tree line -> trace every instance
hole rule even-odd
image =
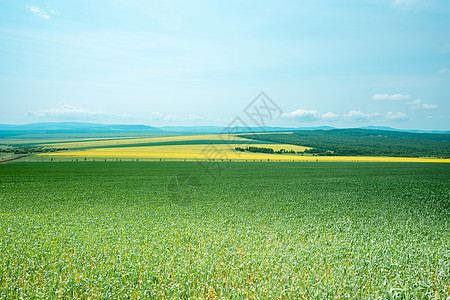
[[[8,144],[0,144],[0,152],[7,153],[22,154],[43,153],[47,153],[60,151],[69,150],[66,148],[48,148],[40,146],[32,145],[9,144]]]
[[[237,151],[246,152],[244,151],[258,153],[278,154],[288,153],[289,154],[294,154],[296,153],[293,149],[288,151],[284,149],[282,149],[275,151],[275,150],[271,148],[261,147],[256,147],[250,146],[245,148],[239,147],[235,147],[236,152]],[[300,153],[301,152],[297,152],[298,153]]]
[[[314,153],[318,155],[357,156],[383,156],[406,157],[427,157],[450,158],[450,134],[424,133],[415,133],[391,131],[363,129],[333,129],[331,130],[322,130],[300,131],[292,133],[284,133],[248,134],[240,135],[240,137],[263,141],[265,141],[309,147],[314,148],[309,150],[305,150],[305,153]]]

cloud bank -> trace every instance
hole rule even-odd
[[[152,112],[149,117],[150,120],[157,121],[199,121],[203,120],[203,118],[199,116],[187,115],[189,116],[183,117],[179,117],[181,116],[171,114],[167,115],[163,115],[162,113],[158,112]]]
[[[371,97],[372,100],[377,101],[404,101],[405,104],[409,104],[413,110],[427,110],[439,108],[436,104],[430,104],[422,103],[424,102],[420,99],[410,102],[404,100],[409,100],[410,96],[405,94],[376,94]]]
[[[32,116],[43,118],[65,118],[72,119],[102,117],[107,117],[111,116],[106,112],[102,111],[95,111],[85,108],[78,108],[65,104],[61,104],[55,108],[38,110],[36,111],[29,111],[28,114]]]
[[[376,120],[403,121],[409,120],[407,114],[400,112],[394,113],[390,112],[385,115],[376,112],[370,113],[365,113],[360,111],[352,110],[345,114],[339,114],[331,112],[323,113],[323,114],[315,110],[310,110],[298,109],[291,112],[279,114],[281,118],[289,119],[302,122],[327,121],[337,121],[360,122],[364,122]]]
[[[399,101],[406,100],[410,99],[410,96],[405,94],[376,94],[372,96],[371,99],[377,101]]]
[[[412,109],[417,110],[427,110],[434,109],[438,108],[438,106],[434,104],[430,104],[422,103],[422,100],[420,99],[414,100],[416,101],[411,102],[412,106]]]
[[[417,11],[425,8],[431,5],[430,0],[395,0],[391,2],[391,6],[396,9],[404,11]]]
[[[48,3],[47,6],[45,9],[40,7],[34,6],[28,6],[29,11],[33,13],[35,15],[44,19],[51,19],[53,15],[56,15],[61,14],[55,9],[53,9],[48,6]]]
[[[400,112],[395,113],[391,112],[388,112],[387,116],[386,114],[386,119],[393,121],[405,121],[409,119],[407,115],[407,114]]]

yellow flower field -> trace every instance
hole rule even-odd
[[[211,145],[205,144],[199,145],[181,145],[159,146],[132,147],[110,148],[97,148],[84,150],[64,151],[53,153],[40,154],[39,156],[48,156],[87,157],[110,158],[146,158],[189,159],[269,159],[273,160],[277,159],[290,160],[300,157],[299,155],[281,155],[235,151],[231,146],[224,144],[215,144]],[[306,147],[290,145],[264,144],[258,144],[257,147],[270,147],[276,151],[283,149],[298,151],[304,151]]]
[[[170,160],[226,160],[249,161],[302,161],[323,162],[327,161],[338,162],[450,162],[450,159],[422,158],[390,157],[322,156],[317,156],[294,154],[272,154],[235,151],[233,147],[247,147],[254,141],[238,137],[234,135],[199,135],[159,137],[135,138],[108,138],[92,140],[76,140],[72,142],[50,143],[41,143],[45,147],[58,147],[69,148],[69,150],[52,153],[38,154],[42,158],[81,158],[126,159],[157,160],[161,159]],[[257,143],[252,146],[271,148],[278,152],[280,149],[293,150],[300,153],[309,147],[284,144],[271,144]],[[223,140],[236,142],[230,145],[223,143],[209,145],[209,141],[223,141]],[[205,141],[198,144],[183,144],[191,141]],[[138,144],[167,143],[167,145],[140,145]]]
[[[48,147],[80,148],[85,147],[99,147],[99,148],[107,146],[115,145],[115,146],[127,144],[157,143],[168,142],[179,142],[201,140],[230,140],[243,141],[244,143],[250,141],[247,139],[241,138],[234,135],[226,135],[213,134],[209,135],[199,135],[177,136],[157,137],[135,138],[126,137],[124,138],[104,138],[92,140],[81,139],[79,140],[74,140],[73,142],[61,141],[61,143],[45,143],[47,142],[40,143],[41,146]]]

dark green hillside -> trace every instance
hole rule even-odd
[[[384,156],[407,157],[437,157],[446,158],[450,157],[450,134],[418,133],[379,130],[357,129],[334,129],[330,130],[322,130],[298,131],[293,133],[253,134],[239,135],[242,137],[258,140],[282,143],[305,146],[314,148],[313,152],[319,155],[330,155],[329,150],[333,155],[344,156]]]

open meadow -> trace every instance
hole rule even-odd
[[[0,298],[16,299],[25,298],[132,298],[196,299],[233,298],[288,299],[319,298],[448,299],[450,293],[450,165],[435,163],[342,163],[308,162],[221,163],[222,171],[213,178],[194,162],[96,162],[69,163],[27,163],[17,162],[0,166]]]

